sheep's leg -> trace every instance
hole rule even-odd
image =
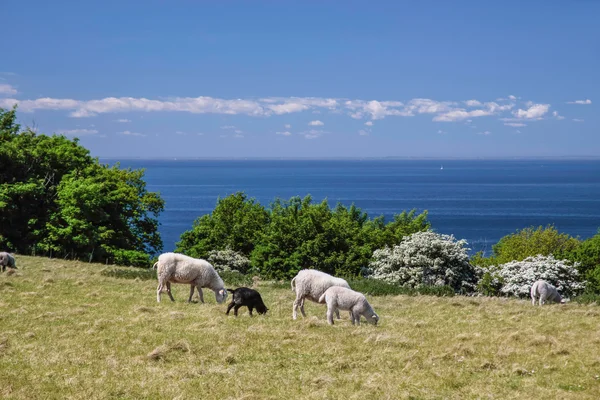
[[[204,303],[203,292],[201,287],[199,286],[197,286],[199,297],[201,303]]]
[[[191,284],[190,289],[190,293],[188,301],[188,303],[191,303],[192,301],[193,296],[195,287],[194,284]]]
[[[241,306],[242,305],[238,305],[236,304],[234,308],[234,314],[237,318],[238,314],[238,311]]]
[[[233,301],[230,303],[229,303],[226,313],[226,315],[229,315],[229,313],[232,307],[233,308],[235,304]]]
[[[301,312],[303,317],[306,317],[306,312],[305,314],[304,305],[305,299],[303,298],[301,299],[300,308]]]
[[[354,323],[352,324],[360,325],[360,313],[353,311]]]
[[[327,320],[330,325],[334,325],[333,315],[334,313],[334,309],[329,307],[328,306],[327,313]]]
[[[335,313],[338,320],[341,319],[340,316],[339,309],[336,308]]]
[[[297,296],[293,304],[293,319],[296,320],[297,318],[297,310],[299,306],[300,298],[298,297]]]
[[[535,306],[536,301],[535,303],[535,297],[533,296],[531,297],[532,301],[532,305]]]
[[[168,281],[166,282],[167,292],[172,302],[175,302],[175,300],[171,292],[171,283]]]
[[[251,318],[253,316],[252,311],[253,313],[253,307],[248,307],[249,311],[249,314]]]
[[[160,303],[161,299],[161,293],[163,289],[163,282],[161,281],[160,280],[157,289],[157,302]]]

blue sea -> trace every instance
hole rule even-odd
[[[331,207],[340,202],[348,206],[354,203],[371,217],[382,215],[389,221],[394,214],[407,210],[428,211],[428,218],[436,232],[450,234],[468,241],[472,253],[483,249],[488,255],[492,247],[501,237],[526,227],[553,224],[560,231],[585,239],[596,234],[600,225],[600,160],[382,160],[120,160],[121,167],[144,168],[148,190],[159,192],[166,203],[164,212],[160,215],[160,230],[164,243],[164,251],[172,251],[182,232],[190,229],[195,218],[213,211],[219,196],[223,197],[241,190],[267,207],[277,196],[283,199],[310,194],[315,202],[327,199]],[[112,164],[115,160],[100,160]]]

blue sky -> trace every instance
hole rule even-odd
[[[19,104],[19,122],[47,134],[55,132],[78,138],[97,157],[382,157],[389,156],[436,157],[600,156],[598,104],[600,89],[600,1],[586,0],[505,1],[499,2],[463,1],[296,2],[274,1],[157,1],[49,2],[20,0],[3,3],[0,33],[5,45],[0,63],[0,108]]]

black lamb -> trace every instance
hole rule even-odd
[[[234,315],[237,316],[238,314],[238,309],[243,306],[248,306],[250,316],[252,316],[253,309],[255,308],[259,314],[265,314],[268,310],[263,301],[259,293],[255,290],[245,287],[241,287],[236,289],[226,289],[232,293],[232,301],[228,305],[226,313],[228,315],[231,309],[234,308]]]

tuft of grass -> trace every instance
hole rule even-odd
[[[375,296],[394,295],[406,295],[410,296],[423,295],[427,295],[443,297],[451,297],[455,295],[454,290],[448,286],[427,286],[425,285],[414,288],[405,287],[392,284],[383,281],[372,279],[349,279],[348,282],[352,289],[367,295]]]
[[[596,399],[600,393],[598,307],[574,303],[533,307],[528,301],[503,298],[417,295],[413,292],[381,296],[368,293],[370,303],[381,318],[379,325],[352,326],[345,311],[332,327],[326,323],[326,306],[306,301],[307,318],[291,319],[293,296],[289,282],[253,281],[270,311],[265,315],[249,318],[244,307],[237,318],[225,316],[226,304],[217,304],[212,291],[204,290],[205,304],[187,302],[189,285],[172,284],[175,303],[164,296],[161,303],[156,303],[156,282],[129,274],[108,276],[104,265],[20,256],[20,275],[0,274],[0,399],[208,398],[289,399],[354,398],[433,399],[530,398],[532,393],[541,398]],[[133,268],[109,268],[116,270],[138,271]],[[50,276],[53,283],[44,282]]]

